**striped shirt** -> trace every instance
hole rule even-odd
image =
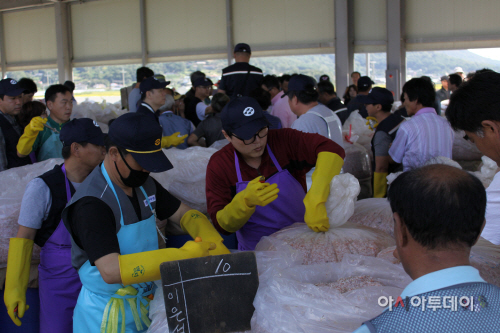
[[[395,162],[403,164],[403,171],[407,171],[422,166],[431,158],[441,156],[452,159],[452,150],[454,137],[454,133],[449,123],[443,118],[437,115],[435,109],[426,107],[420,110],[408,121],[402,123],[398,131],[395,139],[389,151],[389,154]]]
[[[221,90],[225,91],[226,95],[233,97],[239,94],[243,96],[248,96],[252,90],[260,86],[260,82],[263,76],[262,70],[245,62],[236,62],[236,63],[227,67],[222,70],[222,76],[218,88]]]

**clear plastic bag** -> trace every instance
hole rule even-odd
[[[472,266],[478,269],[482,278],[489,283],[493,284],[500,287],[500,246],[493,244],[485,239],[484,238],[480,238],[477,243],[473,246],[471,250],[470,261]]]
[[[27,165],[22,167],[13,168],[0,172],[0,264],[0,268],[5,267],[7,262],[9,243],[10,237],[16,237],[19,226],[17,222],[19,216],[22,199],[27,184],[33,179],[54,168],[55,165],[63,162],[63,159],[50,159],[39,163]],[[31,263],[39,263],[40,248],[35,244]]]
[[[476,145],[468,140],[464,139],[465,133],[464,131],[456,131],[455,133],[452,152],[453,160],[468,160],[466,161],[475,160],[479,160],[484,155],[477,149]]]
[[[87,100],[74,106],[72,112],[71,119],[78,118],[89,118],[94,120],[98,122],[101,127],[102,131],[106,133],[108,129],[107,123],[108,125],[109,120],[118,118],[121,115],[129,111],[121,108],[121,102],[111,103],[109,104],[104,101],[101,103],[99,103]]]
[[[354,214],[348,219],[349,223],[369,227],[380,230],[394,237],[394,225],[393,214],[387,199],[383,198],[371,198],[357,201],[355,205]]]
[[[273,251],[282,248],[287,245],[294,250],[298,250],[303,256],[302,264],[307,265],[322,263],[340,262],[345,254],[357,254],[375,257],[381,250],[395,244],[393,238],[387,234],[381,231],[363,226],[348,223],[338,227],[331,228],[326,232],[317,233],[313,231],[304,223],[296,223],[262,239],[256,246],[256,251]]]
[[[265,283],[261,283],[254,302],[255,310],[252,320],[252,332],[257,333],[300,333],[330,333],[351,332],[359,327],[363,322],[376,316],[382,312],[383,308],[378,305],[378,297],[383,296],[396,298],[411,280],[401,267],[376,258],[347,254],[341,263],[330,263],[305,266],[296,266],[286,269]],[[351,277],[359,277],[367,276],[383,286],[369,286],[342,293],[338,289],[325,286],[317,286],[317,284],[328,284],[342,279],[347,284],[352,283],[347,289],[356,288],[356,280]]]
[[[383,250],[377,254],[377,258],[380,258],[388,261],[394,264],[400,264],[401,262],[399,259],[394,256],[394,252],[396,248],[396,246],[392,246]]]

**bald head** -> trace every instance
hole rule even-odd
[[[398,214],[402,222],[406,227],[414,240],[424,247],[431,250],[437,248],[455,248],[459,247],[470,248],[477,240],[481,232],[484,220],[486,204],[486,195],[484,187],[477,178],[464,171],[450,166],[436,164],[434,165],[426,166],[401,174],[391,185],[388,196],[393,212]]]

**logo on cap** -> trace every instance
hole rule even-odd
[[[13,79],[9,82],[13,85],[17,84],[17,81]]]
[[[96,121],[94,119],[93,123],[96,127],[100,127]]]
[[[246,116],[252,116],[255,112],[255,111],[252,107],[248,107],[244,109],[243,114]]]
[[[160,145],[161,141],[161,139],[157,139],[155,142],[155,145],[158,145],[156,146]]]

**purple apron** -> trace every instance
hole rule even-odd
[[[238,249],[243,251],[248,250],[254,250],[256,245],[263,236],[267,236],[282,229],[296,222],[304,222],[305,207],[303,201],[305,194],[304,190],[300,183],[290,174],[288,170],[283,170],[276,159],[269,146],[267,144],[267,149],[270,157],[278,171],[278,172],[265,181],[271,184],[277,183],[279,190],[278,198],[266,206],[257,206],[255,211],[249,220],[241,229],[236,232],[238,241]],[[238,157],[235,151],[235,164],[238,181],[236,188],[237,194],[246,188],[249,181],[242,181]]]
[[[54,232],[41,249],[39,269],[40,322],[40,333],[69,333],[73,332],[73,312],[82,285],[77,271],[72,267],[71,260],[71,240],[70,235],[61,219],[60,223]],[[71,194],[69,182],[66,176],[65,165],[61,166],[65,177],[67,199],[69,203],[71,198]]]

